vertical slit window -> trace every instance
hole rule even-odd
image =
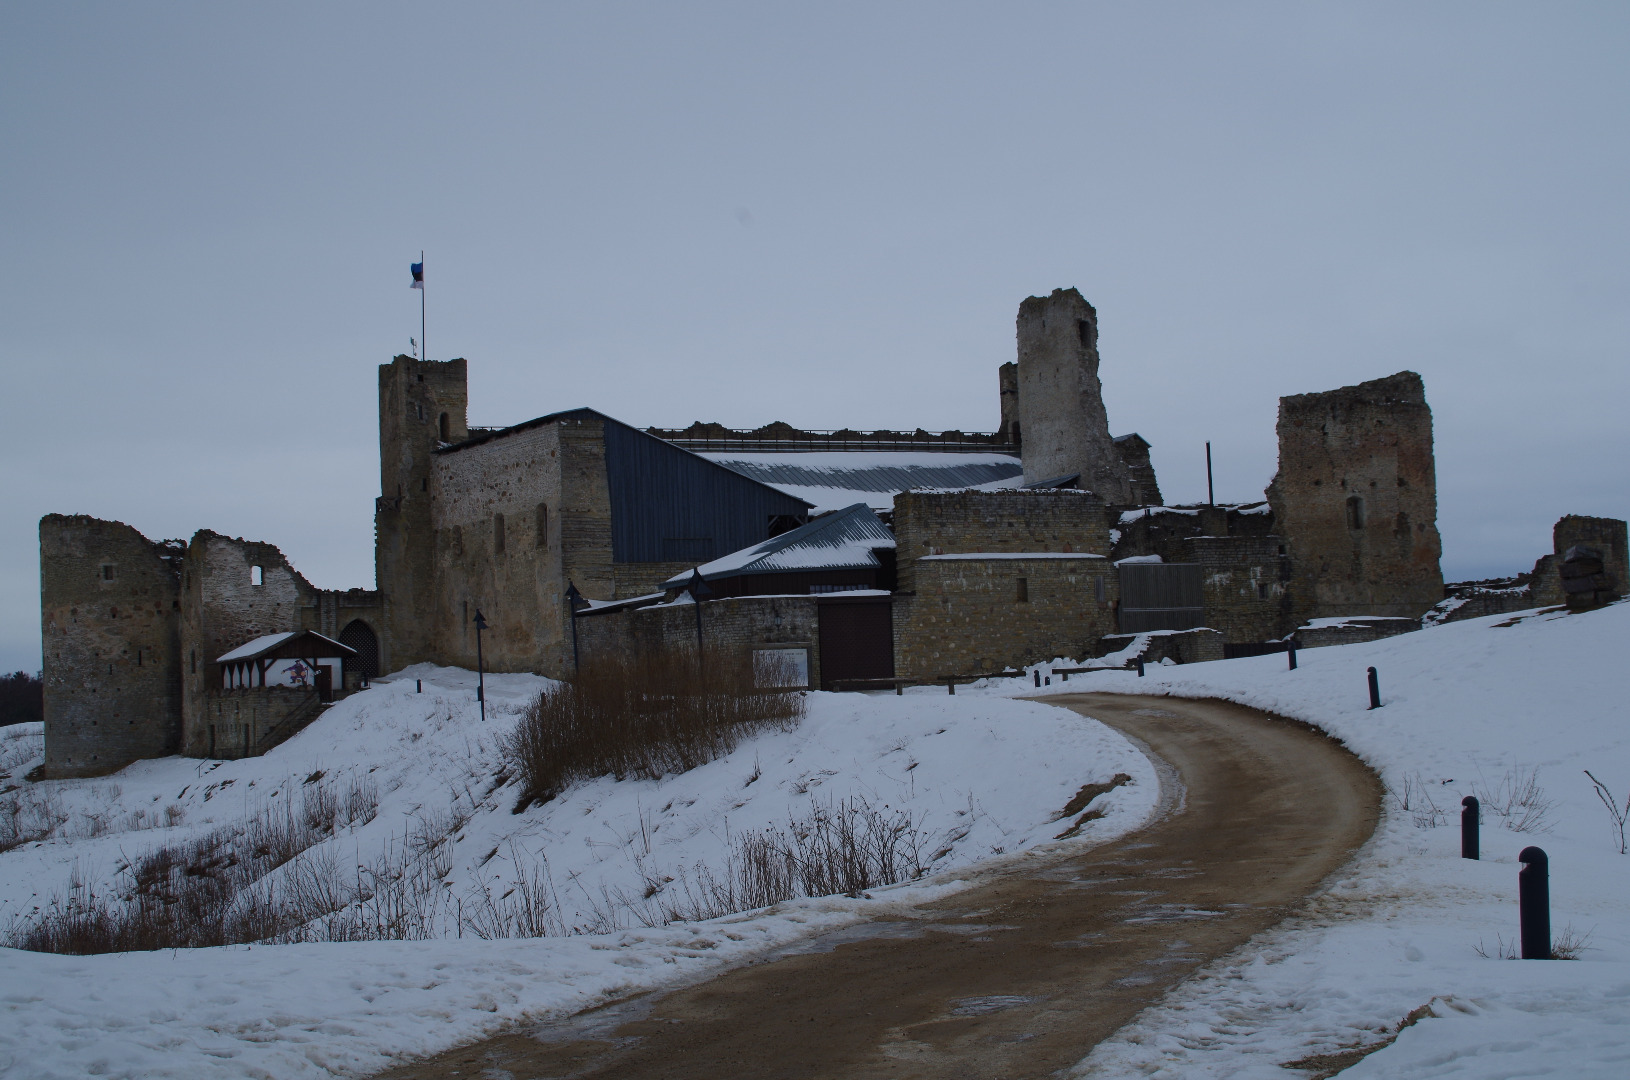
[[[1016,583],[1016,602],[1023,603],[1029,602],[1028,578],[1024,577],[1018,577]]]
[[[506,551],[505,526],[504,514],[495,514],[493,518],[494,540],[494,554],[502,554]]]
[[[548,547],[548,509],[546,503],[539,503],[536,509],[536,547],[543,548]]]

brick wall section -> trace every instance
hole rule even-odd
[[[1025,482],[1031,483],[1079,472],[1081,485],[1113,505],[1129,505],[1134,501],[1129,472],[1110,436],[1099,374],[1097,313],[1075,289],[1059,289],[1046,298],[1032,296],[1021,303],[1017,319],[1018,408]]]
[[[181,736],[181,689],[178,675],[181,542],[152,543],[128,525],[81,516],[48,515],[40,521],[42,654],[46,775],[59,777],[108,773],[136,759],[174,753]]]
[[[1280,537],[1270,536],[1202,536],[1183,540],[1183,561],[1198,564],[1203,568],[1204,625],[1221,633],[1222,640],[1232,644],[1275,640],[1294,629],[1290,590],[1290,562]]]
[[[208,530],[200,530],[187,547],[182,573],[181,663],[182,703],[182,753],[200,757],[209,753],[209,701],[220,692],[222,678],[216,658],[258,636],[302,629],[310,611],[317,610],[319,592],[290,565],[278,548],[271,544],[226,537]],[[262,585],[252,584],[252,567],[261,566]]]
[[[203,729],[210,740],[199,754],[215,759],[233,759],[257,755],[262,738],[297,711],[314,712],[316,692],[279,687],[252,687],[225,691],[212,695],[206,703]]]
[[[907,491],[894,497],[893,525],[897,544],[898,588],[907,593],[915,588],[915,566],[922,555],[980,552],[1046,552],[1108,554],[1110,547],[1102,500],[1089,492],[1068,490],[1013,490],[993,492],[971,491]]]
[[[1118,598],[1118,585],[1107,557],[1088,554],[1067,555],[1036,553],[1028,557],[933,556],[916,560],[913,594],[896,598],[894,618],[896,676],[928,680],[944,675],[971,674],[1063,657],[1095,655],[1099,638],[1115,629],[1113,611]]]
[[[1279,469],[1268,491],[1278,533],[1287,538],[1293,567],[1292,601],[1300,618],[1348,615],[1418,617],[1444,597],[1439,561],[1441,544],[1436,525],[1436,495],[1431,414],[1419,375],[1407,372],[1329,392],[1281,398],[1278,423]]]
[[[811,684],[819,687],[819,599],[813,596],[731,597],[702,603],[703,646],[708,656],[747,657],[757,645],[785,645],[809,648]],[[696,608],[691,603],[582,616],[577,619],[578,644],[585,668],[596,658],[615,655],[633,662],[668,649],[691,650],[696,646]]]

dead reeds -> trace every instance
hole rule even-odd
[[[755,686],[753,669],[746,661],[710,656],[701,664],[693,653],[671,650],[630,659],[604,659],[588,663],[574,680],[549,686],[529,708],[505,744],[505,751],[523,779],[528,800],[547,801],[576,781],[604,775],[655,778],[687,771],[731,752],[742,738],[766,729],[791,729],[805,713],[802,693]]]

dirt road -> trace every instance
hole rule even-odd
[[[1343,862],[1373,831],[1380,799],[1379,782],[1355,757],[1320,735],[1242,707],[1217,702],[1082,694],[1046,700],[1092,715],[1142,742],[1182,780],[1169,791],[1178,808],[1123,841],[1068,856],[1023,860],[1010,872],[922,909],[911,920],[866,924],[698,984],[489,1039],[383,1074],[392,1080],[487,1076],[646,1078],[1011,1078],[1048,1076],[1072,1064],[1183,977],[1269,926]]]

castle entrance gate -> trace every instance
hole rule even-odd
[[[1199,564],[1122,562],[1119,566],[1120,590],[1119,629],[1121,633],[1140,633],[1163,630],[1184,630],[1204,626],[1203,567]]]
[[[891,598],[884,596],[847,597],[842,594],[830,594],[820,598],[818,610],[819,630],[819,674],[822,688],[829,688],[835,681],[846,680],[893,678],[894,672]]]

